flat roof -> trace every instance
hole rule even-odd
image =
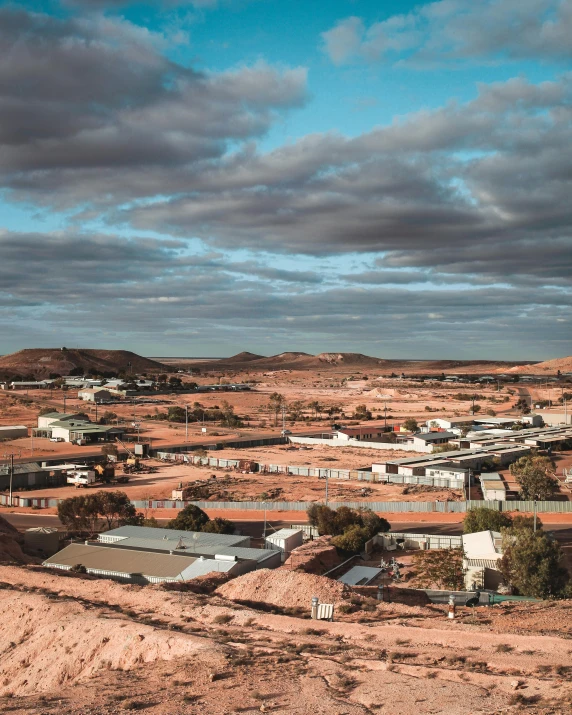
[[[361,566],[355,566],[339,578],[337,580],[342,583],[353,586],[360,585],[366,585],[376,578],[381,573],[381,569],[377,568]]]
[[[286,539],[304,531],[300,529],[290,528],[283,528],[266,536],[266,539],[273,538]]]
[[[128,538],[133,538],[165,542],[174,540],[178,541],[181,539],[190,546],[198,543],[205,544],[214,544],[237,545],[249,537],[239,535],[231,535],[201,532],[197,532],[164,528],[138,526],[127,525],[101,533],[99,537],[111,537],[116,540]]]
[[[452,438],[458,436],[454,433],[444,431],[446,432],[417,433],[412,436],[416,439],[420,439],[426,442],[429,442],[442,439],[447,439]]]

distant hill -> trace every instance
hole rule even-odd
[[[77,372],[81,371],[87,373],[92,370],[102,373],[134,372],[133,373],[165,371],[165,365],[125,350],[102,350],[90,349],[41,348],[37,349],[26,349],[0,357],[0,372],[7,375],[20,376],[34,376],[38,378],[47,378],[50,374],[69,375],[72,371]]]
[[[242,352],[232,357],[201,363],[197,360],[196,365],[206,370],[255,370],[266,371],[290,369],[294,370],[363,369],[375,369],[388,374],[392,372],[409,374],[422,373],[439,373],[443,372],[470,373],[501,372],[513,369],[517,366],[521,366],[523,371],[530,368],[531,362],[510,362],[487,360],[419,360],[385,359],[368,356],[360,353],[342,352],[326,352],[315,355],[303,352],[290,351],[267,357],[257,355],[247,352]]]
[[[558,358],[525,366],[518,366],[511,368],[510,372],[523,373],[539,373],[550,372],[556,374],[559,369],[562,372],[572,372],[572,356],[567,356],[569,357]]]

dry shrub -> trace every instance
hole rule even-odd
[[[224,624],[228,623],[233,620],[233,616],[229,614],[217,614],[213,619],[213,623],[220,624]]]

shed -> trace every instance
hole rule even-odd
[[[21,425],[16,425],[14,426],[0,426],[0,440],[11,439],[28,436],[28,427]]]
[[[31,548],[48,556],[51,556],[60,550],[61,541],[65,535],[64,532],[60,532],[57,528],[51,527],[35,527],[27,529],[24,533],[24,540],[26,545]]]
[[[283,528],[265,538],[265,549],[277,550],[282,552],[282,561],[285,561],[287,557],[292,551],[294,549],[302,545],[303,541],[303,531],[299,529]]]

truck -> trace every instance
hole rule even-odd
[[[86,488],[95,483],[96,481],[96,474],[94,470],[77,470],[68,473],[66,480],[68,484],[72,484],[77,488]]]

